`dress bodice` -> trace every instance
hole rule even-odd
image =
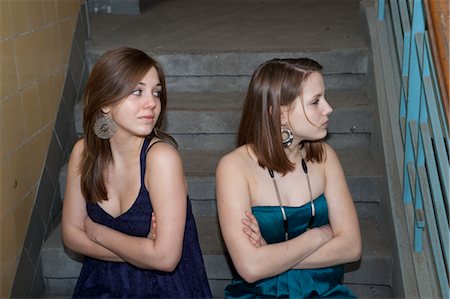
[[[275,276],[259,280],[253,283],[248,283],[238,276],[234,278],[230,284],[226,287],[224,292],[225,298],[343,298],[356,298],[349,289],[342,285],[343,269],[341,265],[316,269],[292,269]],[[261,233],[265,241],[269,244],[277,243],[284,241],[285,235],[282,212],[280,206],[256,206],[252,208],[252,212],[258,221]],[[296,207],[284,206],[285,213],[288,223],[288,233],[290,239],[297,237],[306,231],[311,217],[311,201],[301,206]],[[311,227],[317,227],[329,224],[327,200],[323,194],[314,199],[315,211],[315,216]]]
[[[256,206],[252,208],[252,212],[258,221],[263,239],[269,244],[276,243],[284,241],[284,233],[283,218],[280,206]],[[309,202],[299,207],[284,206],[284,208],[288,222],[288,231],[290,239],[295,237],[305,232],[307,229],[311,215],[311,202]],[[323,194],[314,199],[315,210],[316,212],[312,226],[315,227],[328,224],[328,210],[325,197]]]

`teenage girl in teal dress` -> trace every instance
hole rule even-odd
[[[332,110],[325,98],[325,89],[320,65],[311,59],[273,59],[259,66],[253,75],[245,101],[238,136],[238,148],[223,157],[219,163],[216,176],[219,219],[223,237],[235,267],[239,275],[225,289],[225,298],[259,298],[276,297],[309,298],[313,297],[354,298],[354,294],[342,284],[343,269],[342,264],[359,260],[361,253],[361,238],[356,211],[338,158],[332,147],[322,141],[327,133],[328,118]]]

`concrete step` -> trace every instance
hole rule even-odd
[[[93,63],[99,55],[108,49],[122,45],[139,48],[155,56],[164,66],[170,91],[242,91],[248,83],[249,77],[259,64],[274,57],[310,57],[318,60],[324,67],[326,75],[347,74],[361,74],[362,76],[345,76],[338,80],[330,78],[328,86],[347,87],[365,82],[364,74],[367,68],[367,46],[359,31],[359,2],[354,0],[317,2],[313,0],[295,1],[216,1],[191,0],[187,1],[167,1],[159,2],[138,16],[129,17],[106,15],[92,15],[90,19],[92,39],[88,51],[89,60]]]
[[[380,196],[379,192],[380,176],[375,163],[369,151],[339,150],[337,153],[340,159],[352,195],[355,202],[373,202],[378,203]],[[206,151],[180,151],[184,162],[184,166],[189,186],[189,194],[192,200],[210,200],[215,198],[215,171],[218,161],[226,153],[221,151]]]
[[[245,94],[241,92],[222,92],[218,93],[208,92],[185,92],[181,93],[171,92],[169,96],[168,108],[163,125],[163,129],[174,136],[182,149],[214,149],[221,149],[229,151],[233,149],[235,145],[236,135],[241,115],[241,108]],[[360,149],[369,147],[373,118],[373,111],[365,93],[360,90],[328,90],[326,96],[334,111],[330,116],[328,142],[337,149],[342,148]],[[83,131],[82,124],[82,102],[76,104],[74,113],[77,133],[81,135]]]
[[[346,178],[351,193],[360,217],[377,216],[378,210],[378,206],[381,197],[380,190],[381,178],[374,161],[369,151],[345,150],[339,150],[337,153],[340,159]],[[181,150],[180,153],[184,161],[184,165],[189,191],[189,196],[192,202],[193,213],[197,216],[215,216],[217,212],[215,196],[215,171],[218,161],[227,152],[209,150],[199,151]],[[59,180],[60,186],[61,198],[64,198],[67,174],[66,166],[61,169]]]
[[[360,222],[364,248],[362,258],[359,262],[345,265],[345,271],[344,282],[359,290],[357,293],[372,294],[372,298],[380,298],[389,293],[389,286],[392,281],[392,264],[389,243],[383,238],[376,222],[371,219],[361,219]],[[44,244],[41,255],[43,268],[43,274],[47,284],[47,298],[55,296],[67,296],[71,295],[81,268],[82,257],[64,249],[61,239],[60,227],[58,227]],[[228,256],[221,236],[217,218],[211,217],[196,217],[196,223],[208,278],[215,297],[221,297],[224,287],[233,276],[234,270]]]
[[[389,243],[384,238],[375,220],[368,218],[364,219],[360,219],[361,232],[363,240],[363,250],[362,259],[357,262],[344,265],[345,271],[344,282],[351,284],[383,285],[388,286],[392,283],[392,261]],[[197,221],[200,243],[202,250],[209,279],[223,280],[232,278],[235,271],[231,265],[221,236],[217,218],[205,217],[198,217]]]
[[[370,215],[375,216],[381,196],[380,191],[381,178],[376,165],[369,151],[345,150],[338,150],[337,153],[340,159],[350,191],[359,213],[363,217]],[[216,216],[215,185],[215,171],[218,161],[227,152],[216,150],[217,151],[207,150],[202,151],[194,150],[181,150],[180,153],[184,162],[184,167],[189,189],[189,196],[192,201],[193,213],[197,216]],[[64,198],[65,189],[67,174],[67,167],[62,167],[59,180],[60,186],[61,198]]]

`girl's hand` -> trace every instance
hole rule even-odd
[[[244,226],[242,231],[248,236],[249,240],[255,247],[260,247],[268,244],[267,243],[262,236],[260,231],[258,222],[254,215],[251,212],[247,211],[246,214],[247,218],[243,218],[241,221]]]
[[[152,212],[151,221],[151,225],[150,232],[148,236],[148,238],[154,241],[156,240],[156,218],[154,212]]]

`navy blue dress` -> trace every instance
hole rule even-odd
[[[189,200],[188,198],[187,215],[182,255],[180,262],[173,272],[164,272],[139,268],[127,262],[112,262],[86,257],[73,295],[74,298],[212,298],[205,270],[201,251],[199,245],[196,227]],[[146,162],[146,156],[151,138],[145,138],[140,156],[141,178],[141,187],[137,198],[131,208],[123,214],[115,218],[108,214],[97,203],[87,203],[87,211],[89,216],[93,221],[132,236],[147,237],[150,231],[152,210],[149,194],[144,184],[144,178]]]

